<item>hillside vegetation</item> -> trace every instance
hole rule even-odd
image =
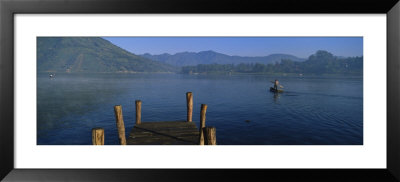
[[[174,55],[168,54],[164,54],[156,55],[146,54],[140,55],[153,60],[158,61],[169,64],[175,66],[192,66],[200,64],[238,64],[242,63],[249,64],[254,63],[269,64],[279,62],[283,59],[289,59],[293,61],[298,62],[304,61],[305,60],[292,55],[286,54],[273,54],[266,56],[253,57],[239,56],[231,56],[216,52],[212,51],[203,51],[199,52],[184,52],[173,54]]]
[[[306,61],[302,62],[293,61],[289,59],[282,59],[280,63],[270,64],[267,65],[258,63],[252,64],[248,64],[242,63],[237,65],[231,64],[202,64],[194,66],[186,66],[182,67],[181,72],[185,74],[190,74],[197,73],[201,74],[212,73],[285,73],[308,74],[353,74],[362,75],[363,71],[363,57],[352,57],[344,58],[335,56],[329,52],[321,50],[310,56]]]
[[[89,72],[93,73],[108,72],[114,73],[119,72],[173,72],[178,69],[170,65],[138,56],[127,51],[119,47],[114,45],[108,41],[101,38],[93,37],[37,37],[37,72],[78,72],[82,73]]]

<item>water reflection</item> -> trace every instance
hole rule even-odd
[[[275,93],[277,92],[273,93],[274,102],[277,103],[278,103],[278,101],[280,97],[280,93]]]

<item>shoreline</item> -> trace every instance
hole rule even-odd
[[[68,75],[68,74],[72,75],[97,74],[119,74],[123,75],[134,74],[173,74],[180,75],[201,76],[229,76],[250,75],[266,76],[283,77],[287,77],[308,78],[324,77],[345,78],[363,78],[363,74],[304,74],[300,75],[297,73],[240,73],[236,72],[232,73],[194,73],[190,74],[177,72],[55,72],[48,71],[44,72],[37,72],[37,74],[48,74],[52,73],[57,74]]]

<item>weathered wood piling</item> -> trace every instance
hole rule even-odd
[[[216,145],[216,128],[214,127],[207,127],[203,128],[203,129],[205,137],[205,144],[208,145]]]
[[[104,129],[102,128],[93,128],[92,131],[92,144],[95,145],[104,145]]]
[[[138,100],[135,101],[136,113],[136,119],[135,124],[127,139],[125,135],[125,128],[122,111],[122,106],[118,105],[114,106],[114,109],[116,124],[118,131],[118,137],[121,145],[162,145],[166,144],[173,145],[216,145],[216,127],[206,127],[205,123],[206,119],[207,104],[201,104],[200,119],[200,126],[197,130],[196,124],[192,121],[193,111],[193,96],[192,92],[186,92],[187,116],[185,121],[169,121],[143,122],[141,117],[142,101]],[[100,128],[92,128],[92,141],[93,145],[104,145],[104,129]]]
[[[188,92],[186,93],[187,107],[187,120],[188,122],[192,122],[193,105],[193,97],[192,92]]]
[[[118,105],[114,106],[115,117],[116,119],[116,123],[118,131],[119,140],[121,145],[126,145],[125,127],[124,124],[122,111],[122,107],[121,105]]]
[[[135,101],[136,109],[136,122],[134,123],[138,124],[141,124],[141,107],[142,101],[138,100]]]
[[[200,119],[200,128],[199,130],[200,134],[199,141],[199,145],[203,145],[205,144],[204,139],[204,135],[203,128],[205,128],[206,112],[208,106],[206,104],[202,104],[201,106]]]

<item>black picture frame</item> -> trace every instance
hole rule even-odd
[[[207,0],[145,0],[20,0],[0,0],[0,120],[0,179],[7,181],[205,181],[228,180],[228,178],[239,179],[250,181],[260,180],[279,181],[400,181],[400,125],[399,121],[400,117],[399,107],[400,101],[399,95],[400,61],[400,40],[399,31],[400,3],[396,0],[379,1],[341,0],[305,0],[301,1],[287,0],[221,0],[217,1]],[[320,13],[379,13],[387,15],[387,98],[381,98],[387,100],[387,169],[381,169],[14,169],[14,15],[19,13],[23,14],[28,13],[109,13],[316,13],[316,17]]]

